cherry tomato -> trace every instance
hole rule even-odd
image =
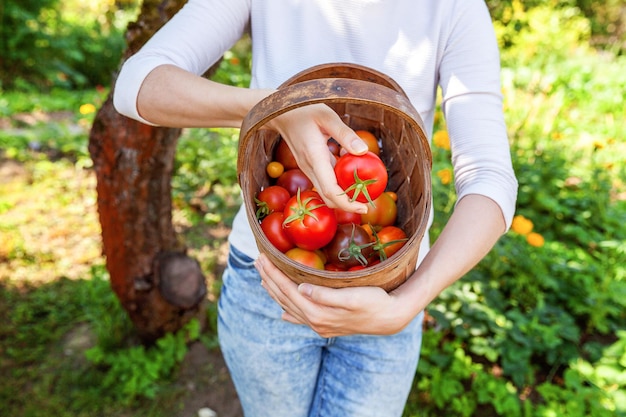
[[[361,214],[347,211],[337,208],[334,209],[338,225],[339,224],[361,224]]]
[[[333,209],[329,208],[321,199],[314,196],[310,196],[304,193],[304,198],[299,191],[295,196],[291,197],[287,203],[284,210],[284,219],[283,226],[291,240],[300,248],[310,250],[315,250],[324,247],[333,237],[337,228],[337,221]]]
[[[361,224],[369,224],[375,226],[389,226],[395,224],[397,217],[397,206],[396,202],[388,192],[384,192],[370,204],[367,205],[368,209],[367,213],[361,215]]]
[[[273,246],[283,253],[291,249],[295,246],[286,233],[283,227],[284,216],[282,211],[278,212],[273,212],[268,215],[261,221],[260,226],[264,234]]]
[[[276,161],[273,161],[267,164],[266,171],[267,173],[270,178],[277,178],[281,175],[282,175],[284,171],[284,167],[281,163]]]
[[[323,270],[325,267],[324,263],[322,259],[317,252],[296,247],[289,250],[284,253],[287,257],[301,264],[317,269]]]
[[[401,228],[394,226],[387,226],[374,233],[375,243],[372,249],[378,254],[378,258],[383,261],[390,257],[402,248],[408,239],[406,233]]]
[[[374,134],[366,130],[356,130],[355,132],[367,145],[369,150],[379,156],[381,152],[380,146],[378,140]]]
[[[273,160],[283,165],[285,171],[298,168],[298,166],[294,156],[285,140],[281,138],[276,146],[274,150],[274,156]]]
[[[396,203],[398,199],[398,196],[396,192],[387,190],[389,191],[385,191],[385,193],[389,195]]]
[[[387,185],[388,175],[386,168],[382,160],[375,153],[368,152],[362,155],[345,154],[338,159],[334,169],[338,184],[346,193],[352,201],[367,202],[371,203],[383,193]]]
[[[313,190],[313,184],[309,178],[301,170],[296,168],[285,171],[277,180],[275,184],[283,187],[287,189],[291,196],[295,196],[299,188],[302,191],[309,190]]]
[[[328,263],[334,264],[344,268],[350,268],[357,265],[368,266],[368,259],[372,253],[374,244],[366,230],[359,225],[355,224],[342,224],[337,226],[337,230],[333,238],[324,248]]]
[[[286,204],[290,197],[289,191],[283,187],[276,185],[269,186],[260,191],[255,198],[256,207],[257,207],[256,215],[257,219],[260,219],[275,211],[283,211]]]

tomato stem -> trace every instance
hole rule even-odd
[[[361,245],[356,244],[354,237],[356,227],[353,223],[352,227],[352,231],[349,246],[338,252],[337,257],[340,261],[344,262],[352,258],[356,259],[362,266],[367,266],[368,262],[367,258],[363,255],[362,251],[367,248],[375,244],[375,241],[367,244]]]
[[[393,240],[386,242],[381,242],[379,238],[377,233],[373,227],[372,232],[375,240],[373,248],[374,251],[378,252],[379,258],[382,262],[387,259],[387,254],[384,249],[387,247],[398,243],[405,242],[409,239],[408,238],[398,239]]]
[[[262,201],[255,197],[255,202],[257,207],[256,216],[257,220],[260,220],[270,214],[271,211],[268,204],[266,202]]]
[[[345,189],[343,194],[347,194],[351,191],[354,191],[350,199],[351,202],[354,202],[361,193],[362,193],[370,204],[374,207],[376,206],[370,196],[367,186],[375,183],[378,181],[375,179],[363,180],[359,178],[356,167],[354,170],[354,184]]]
[[[325,202],[311,207],[307,207],[307,204],[312,200],[316,198],[312,197],[309,197],[302,201],[300,195],[300,190],[298,187],[296,199],[297,203],[297,207],[290,209],[295,212],[289,216],[283,221],[283,225],[285,226],[294,221],[298,220],[302,220],[308,215],[317,221],[319,221],[317,217],[313,211],[314,210],[325,205]]]

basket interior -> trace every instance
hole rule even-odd
[[[420,226],[428,212],[427,208],[428,204],[430,181],[430,165],[427,153],[420,146],[419,133],[412,129],[406,120],[382,108],[367,105],[349,103],[329,104],[349,126],[354,130],[369,130],[381,140],[382,144],[381,158],[389,169],[388,189],[398,193],[398,226],[410,236],[420,231]],[[266,165],[271,161],[274,149],[280,138],[276,132],[268,129],[258,129],[252,141],[255,145],[246,151],[253,153],[248,160],[255,163],[248,169],[247,190],[243,190],[246,204],[250,205],[249,209],[256,210],[254,206],[254,197],[258,191],[271,184],[265,170]]]

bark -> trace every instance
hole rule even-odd
[[[186,248],[175,233],[171,215],[171,180],[177,141],[181,133],[180,129],[152,127],[122,116],[112,106],[112,92],[96,115],[89,137],[89,149],[97,179],[98,209],[102,232],[103,248],[112,288],[133,322],[141,339],[146,342],[152,342],[166,333],[178,330],[199,311],[207,291],[205,279],[198,262],[186,255]],[[132,55],[184,4],[186,0],[144,0],[138,20],[128,26],[126,34],[128,45],[123,60]]]

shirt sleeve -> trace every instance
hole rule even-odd
[[[137,97],[142,84],[148,74],[160,65],[169,64],[176,66],[198,75],[202,74],[221,58],[223,54],[241,38],[248,23],[250,12],[250,0],[191,0],[169,21],[134,55],[124,62],[116,81],[113,96],[113,105],[119,113],[147,124],[154,125],[140,116],[137,109]]]
[[[479,0],[456,1],[456,9],[449,23],[448,34],[439,71],[439,80],[443,94],[442,106],[450,139],[456,189],[458,200],[469,194],[480,194],[492,199],[500,206],[508,229],[514,216],[518,185],[512,165],[510,150],[504,116],[500,80],[500,69],[499,52],[491,19],[484,2]]]

